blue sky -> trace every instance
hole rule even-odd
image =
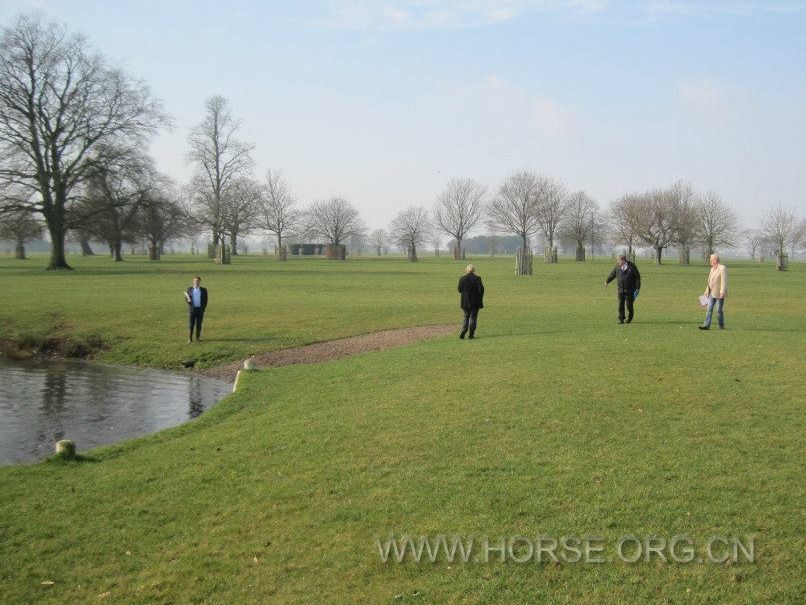
[[[806,0],[739,0],[628,2],[589,0],[318,1],[314,2],[183,1],[6,0],[0,8],[0,23],[7,24],[20,12],[39,12],[85,34],[98,50],[147,82],[175,120],[172,130],[156,139],[151,149],[161,170],[182,183],[191,173],[185,162],[188,131],[202,119],[204,99],[218,93],[228,98],[242,124],[241,139],[255,143],[256,177],[268,168],[281,169],[302,204],[340,194],[359,208],[370,228],[385,227],[395,214],[410,204],[430,207],[450,177],[472,177],[494,190],[511,171],[526,168],[561,179],[571,191],[584,190],[604,207],[623,194],[688,179],[700,192],[714,191],[735,208],[745,226],[756,226],[767,207],[780,202],[806,216]]]

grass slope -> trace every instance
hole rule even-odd
[[[634,325],[616,325],[614,284],[603,289],[607,263],[539,265],[531,279],[512,276],[512,258],[475,261],[489,291],[476,342],[447,338],[316,366],[285,367],[248,374],[236,393],[192,423],[145,438],[93,451],[84,462],[0,468],[0,579],[4,603],[528,603],[802,603],[804,599],[804,347],[806,331],[804,266],[782,274],[767,266],[730,263],[731,293],[726,306],[727,332],[696,330],[703,313],[695,305],[707,268],[640,265],[644,283]],[[209,318],[210,360],[240,355],[251,348],[324,339],[381,328],[457,320],[455,284],[462,267],[454,263],[357,260],[341,263],[239,259],[232,268],[203,272],[218,310]],[[127,262],[122,270],[93,263],[73,274],[52,278],[1,260],[3,280],[12,274],[19,288],[12,297],[3,287],[3,325],[19,330],[36,326],[19,312],[49,289],[53,279],[74,284],[70,296],[50,305],[73,330],[108,330],[119,345],[107,357],[166,365],[185,349],[173,343],[178,285],[200,266],[182,260],[157,269]],[[382,563],[374,541],[392,534],[490,536],[600,536],[609,561],[601,564],[488,562]],[[686,533],[701,557],[709,536],[755,536],[755,562],[735,564],[638,562],[631,564],[614,559],[616,542],[624,535],[670,537]],[[163,306],[150,302],[164,329],[143,336],[142,307],[118,293],[117,324],[88,291],[95,283],[164,293]],[[98,321],[81,316],[75,297],[99,312]],[[227,301],[242,304],[228,316]]]

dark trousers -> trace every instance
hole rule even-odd
[[[478,308],[474,308],[476,309],[464,310],[464,318],[462,326],[462,334],[464,335],[468,330],[471,337],[473,336],[476,329],[477,323],[477,318],[479,310]]]
[[[626,317],[627,321],[631,321],[633,319],[634,311],[634,291],[621,291],[618,293],[619,305],[619,313],[618,317],[620,322],[625,321],[625,302],[626,304],[627,315]]]
[[[189,313],[189,333],[192,338],[194,328],[197,341],[200,337],[202,326],[204,311],[201,307],[191,307]]]

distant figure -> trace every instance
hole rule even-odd
[[[638,296],[641,285],[641,279],[640,274],[635,264],[627,260],[624,255],[618,255],[617,260],[617,264],[608,277],[604,285],[607,286],[613,279],[617,279],[619,305],[618,310],[618,317],[620,325],[625,322],[625,303],[627,308],[626,322],[629,323],[633,320],[634,312],[634,300]]]
[[[200,342],[203,318],[208,301],[208,296],[207,289],[200,286],[201,277],[195,276],[192,281],[193,285],[186,290],[185,297],[189,313],[189,330],[188,343],[192,342],[195,327],[196,340]]]
[[[704,330],[710,329],[712,317],[712,313],[715,303],[717,308],[717,316],[719,329],[724,329],[724,318],[723,311],[724,301],[727,294],[727,271],[725,266],[720,263],[720,259],[718,255],[712,254],[709,259],[711,268],[704,294],[708,299],[707,310],[705,320],[703,325],[699,326],[699,329]]]
[[[464,312],[464,318],[461,331],[459,337],[463,340],[469,329],[469,338],[473,339],[477,324],[477,318],[479,309],[483,308],[483,303],[484,287],[481,278],[475,274],[474,266],[471,264],[466,267],[466,274],[460,278],[458,285],[458,290],[461,294],[460,306]]]

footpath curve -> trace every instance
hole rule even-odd
[[[257,368],[273,367],[298,364],[313,364],[340,359],[349,356],[403,346],[427,339],[450,334],[457,329],[453,323],[386,330],[334,340],[320,342],[298,347],[278,350],[253,356],[251,358]],[[243,361],[224,364],[201,371],[204,375],[231,382],[235,380],[238,370],[242,368]]]

